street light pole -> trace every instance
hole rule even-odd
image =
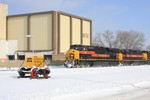
[[[29,35],[26,35],[27,38],[32,38],[32,42],[33,54],[34,52],[34,41],[33,36]]]

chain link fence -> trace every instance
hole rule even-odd
[[[24,62],[24,60],[0,60],[0,68],[19,68]],[[51,65],[51,61],[49,60],[45,60],[46,65]]]
[[[15,68],[20,66],[24,61],[20,60],[0,60],[0,68]]]

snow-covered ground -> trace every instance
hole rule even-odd
[[[30,79],[30,77],[21,78],[17,78],[18,76],[17,69],[0,69],[0,100],[138,100],[137,97],[140,100],[150,100],[150,65],[145,65],[141,66],[133,66],[111,67],[103,67],[81,68],[73,68],[71,69],[60,66],[60,68],[52,66],[50,66],[51,73],[50,74],[51,78],[47,79],[46,79],[41,76],[40,78],[36,79]]]

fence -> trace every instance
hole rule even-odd
[[[24,61],[25,60],[0,60],[0,68],[19,68]],[[49,60],[47,60],[44,62],[48,65],[52,64],[51,63],[51,61]]]

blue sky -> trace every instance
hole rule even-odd
[[[134,30],[137,31],[145,33],[146,45],[150,44],[150,0],[0,0],[3,2],[7,2],[9,6],[9,15],[19,14],[36,12],[49,11],[54,10],[58,11],[62,11],[73,14],[85,17],[93,20],[93,36],[98,32],[103,32],[106,30],[110,30],[114,32],[119,30],[124,31]]]

